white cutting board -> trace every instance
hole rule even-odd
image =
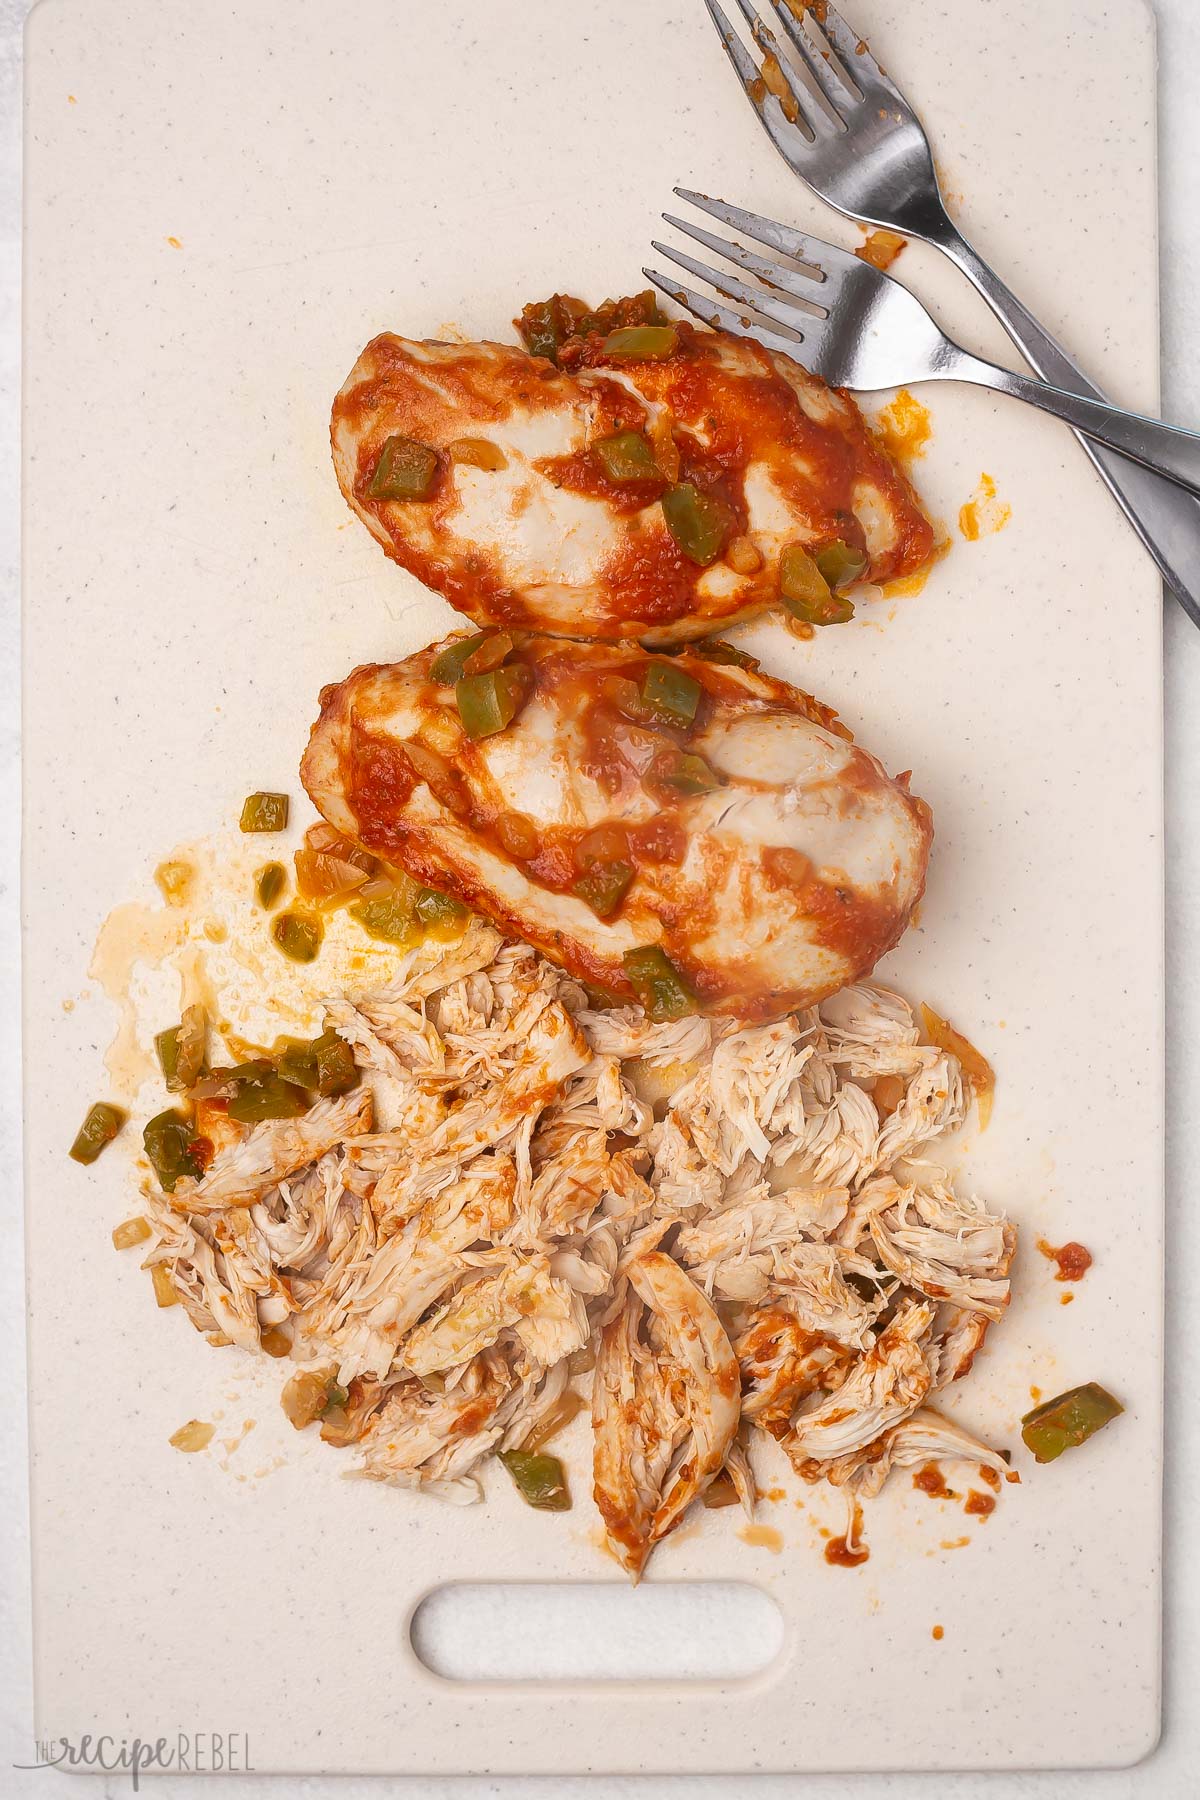
[[[916,473],[933,512],[952,522],[986,469],[1013,513],[1005,531],[956,546],[920,594],[804,645],[762,625],[746,641],[828,701],[933,804],[939,840],[923,917],[883,972],[959,1020],[996,1061],[996,1120],[968,1154],[969,1180],[1023,1224],[1012,1311],[952,1404],[965,1421],[1015,1448],[1022,1477],[984,1528],[898,1484],[869,1511],[870,1562],[856,1573],[826,1566],[809,1510],[840,1531],[841,1508],[819,1494],[763,1506],[784,1553],[740,1542],[728,1514],[711,1514],[655,1558],[652,1579],[737,1578],[762,1584],[786,1615],[782,1658],[751,1682],[457,1687],[421,1670],[405,1626],[418,1599],[445,1578],[619,1579],[596,1549],[582,1443],[572,1447],[576,1511],[549,1518],[525,1510],[502,1478],[469,1514],[336,1476],[336,1458],[292,1434],[232,1351],[212,1352],[107,1242],[130,1203],[124,1150],[81,1173],[64,1156],[78,1113],[99,1092],[114,1015],[85,975],[96,928],[174,842],[226,826],[249,787],[290,787],[319,686],[359,661],[409,653],[449,618],[348,519],[328,463],[328,402],[364,342],[378,330],[502,334],[519,303],[558,287],[595,297],[632,288],[673,183],[692,184],[851,242],[856,235],[795,185],[758,130],[697,0],[271,1],[42,0],[29,23],[25,402],[26,1040],[38,1733],[247,1731],[259,1770],[551,1772],[1112,1765],[1141,1757],[1158,1725],[1162,1099],[1160,595],[1154,573],[1065,430],[1013,403],[946,388],[932,396],[936,438]],[[1151,16],[1139,0],[848,0],[855,19],[927,119],[961,220],[1038,314],[1122,400],[1152,408],[1156,395],[1154,48]],[[1094,1378],[1116,1387],[1129,1411],[1086,1451],[1036,1471],[1016,1439],[1030,1395]],[[972,349],[1003,356],[1003,339],[954,271],[914,246],[897,268]],[[182,1457],[166,1441],[184,1419],[259,1420],[238,1453]],[[1097,1261],[1068,1309],[1034,1238],[1087,1242]]]

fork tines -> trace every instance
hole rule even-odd
[[[755,212],[678,187],[675,194],[747,238],[775,252],[785,262],[763,256],[673,214],[662,215],[667,223],[754,279],[753,283],[700,261],[666,243],[654,240],[655,250],[733,304],[725,307],[649,267],[642,271],[655,286],[703,322],[794,354],[798,340],[815,349],[815,338],[827,318],[843,278],[853,272],[861,273],[863,264],[850,253]]]
[[[703,0],[728,56],[770,136],[790,127],[809,139],[846,130],[845,114],[873,97],[886,96],[890,102],[900,99],[897,90],[879,68],[864,43],[831,4],[813,8],[797,0],[770,0],[771,9],[788,47],[786,51],[774,30],[768,26],[751,0],[735,0],[762,59],[760,67],[717,0]]]

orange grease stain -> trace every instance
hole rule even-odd
[[[1002,529],[1011,519],[1011,506],[997,499],[996,485],[992,476],[983,471],[976,489],[970,500],[959,509],[958,522],[961,535],[969,541],[977,541],[981,536],[994,534]]]
[[[899,462],[907,462],[923,456],[932,437],[932,421],[928,408],[907,389],[900,389],[892,400],[872,420],[872,430],[893,459]]]
[[[741,1528],[737,1534],[743,1542],[753,1547],[761,1547],[769,1550],[778,1555],[784,1547],[784,1540],[780,1531],[771,1525],[751,1524]]]

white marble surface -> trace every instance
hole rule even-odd
[[[1171,1367],[1169,1383],[1170,1490],[1168,1504],[1167,1716],[1164,1742],[1139,1769],[1113,1774],[939,1778],[947,1793],[969,1796],[998,1789],[1015,1795],[1108,1793],[1171,1796],[1194,1792],[1199,1733],[1195,1692],[1200,1671],[1200,1579],[1191,1567],[1183,1523],[1200,1464],[1196,1410],[1191,1404],[1199,1358],[1188,1342],[1186,1275],[1200,1241],[1184,1177],[1188,1146],[1200,1144],[1196,1041],[1200,1032],[1200,984],[1194,970],[1198,909],[1189,899],[1200,865],[1200,830],[1191,827],[1186,778],[1200,751],[1200,640],[1174,608],[1167,620],[1169,883],[1169,979],[1171,1102],[1169,1148]],[[1200,202],[1192,87],[1200,71],[1200,13],[1195,0],[1159,0],[1162,86],[1164,409],[1172,419],[1200,421],[1200,380],[1186,355],[1200,325],[1200,254],[1193,240]],[[3,1729],[0,1739],[0,1792],[25,1796],[65,1791],[65,1777],[47,1772],[17,1774],[8,1765],[28,1759],[28,1571],[21,1521],[25,1512],[23,1375],[20,1365],[20,1197],[13,1182],[5,1193],[12,1253],[3,1264],[11,1360],[3,1390],[12,1455],[4,1459],[0,1497],[9,1529],[5,1536],[0,1662]],[[0,65],[3,69],[4,161],[0,199],[4,238],[2,365],[7,427],[3,440],[5,605],[3,675],[9,704],[0,715],[0,750],[16,793],[17,660],[15,451],[18,191],[17,86],[24,0],[0,0]],[[526,1792],[593,1797],[665,1792],[682,1795],[815,1795],[835,1792],[835,1778],[798,1779],[526,1781],[419,1779],[388,1784],[398,1794],[473,1796]],[[4,816],[5,874],[0,900],[12,954],[0,960],[6,1082],[0,1119],[13,1168],[19,1134],[15,1076],[18,1013],[14,862],[17,826],[15,806]],[[839,1795],[927,1793],[930,1777],[836,1778]],[[367,1783],[287,1779],[288,1794],[365,1793]],[[281,1784],[233,1780],[225,1794]],[[1130,1196],[1131,1230],[1136,1228],[1138,1196]],[[183,1784],[169,1779],[157,1789],[171,1794]],[[124,1780],[103,1787],[126,1792]],[[1071,0],[1047,0],[1068,9]]]

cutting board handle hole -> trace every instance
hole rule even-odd
[[[784,1640],[783,1618],[775,1602],[761,1589],[743,1582],[653,1582],[635,1588],[615,1582],[451,1583],[433,1590],[415,1609],[408,1632],[414,1653],[427,1669],[446,1680],[479,1682],[550,1681],[726,1681],[758,1675],[777,1657]]]

